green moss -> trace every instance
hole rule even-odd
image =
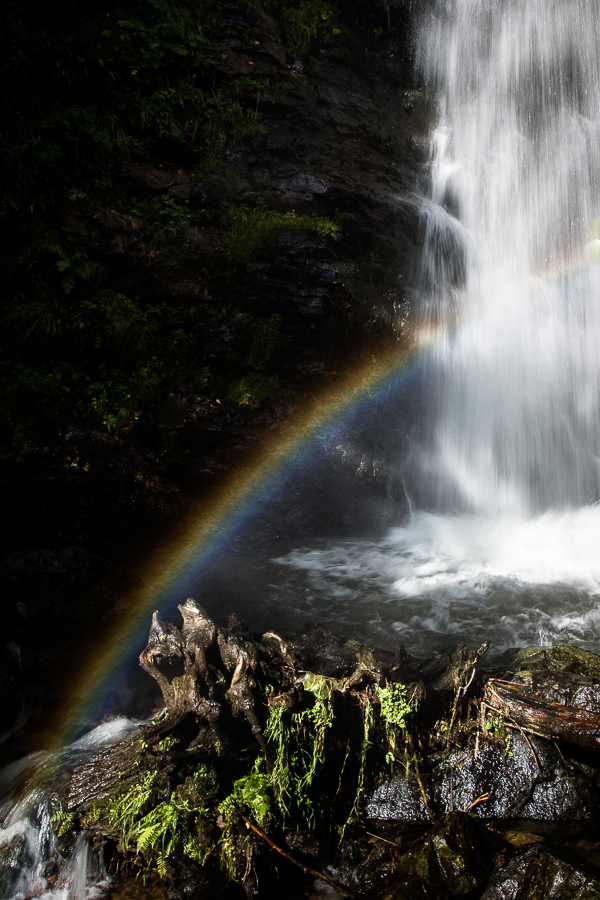
[[[385,724],[388,747],[386,755],[386,760],[390,765],[392,772],[396,758],[398,732],[406,729],[406,717],[415,707],[411,700],[407,699],[407,690],[405,685],[398,683],[390,683],[382,687],[377,685],[377,692],[380,702],[380,714]]]
[[[340,230],[340,225],[332,219],[314,214],[306,215],[298,215],[294,210],[283,212],[267,209],[264,202],[259,202],[253,209],[243,203],[236,206],[230,205],[225,208],[222,217],[224,231],[223,242],[228,255],[231,260],[238,263],[246,263],[257,249],[281,233],[290,232],[316,233],[325,236],[336,236]]]
[[[600,677],[600,655],[569,645],[558,645],[554,647],[532,647],[519,651],[514,657],[513,666],[530,669],[541,668],[557,668],[566,672],[593,677]]]

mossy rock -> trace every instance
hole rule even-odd
[[[545,900],[600,900],[600,882],[569,863],[556,858],[547,849],[537,846],[516,856],[494,877],[488,888],[482,896],[481,900]]]
[[[448,891],[440,893],[427,882],[415,877],[400,877],[392,876],[381,885],[364,895],[364,900],[434,900],[452,900],[452,896]]]
[[[558,669],[565,672],[592,677],[600,677],[600,656],[592,652],[568,645],[561,644],[554,647],[532,647],[521,650],[514,657],[513,664],[516,668],[530,671],[538,669]]]
[[[462,812],[455,812],[450,814],[429,833],[418,841],[400,858],[394,874],[368,896],[374,900],[402,900],[406,897],[415,900],[419,897],[434,897],[438,900],[471,896],[484,888],[492,871],[494,853],[504,841],[490,834],[479,821]]]

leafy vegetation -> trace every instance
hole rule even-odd
[[[141,406],[154,400],[174,383],[187,378],[205,383],[208,371],[197,364],[197,341],[191,332],[171,324],[174,311],[167,306],[145,305],[139,300],[102,286],[103,270],[80,249],[72,250],[57,240],[38,240],[25,249],[21,258],[20,293],[2,306],[4,331],[9,342],[0,361],[0,408],[7,421],[30,424],[60,420],[67,416],[97,419],[112,430],[121,430],[131,422]]]
[[[161,876],[166,875],[167,859],[177,851],[201,864],[207,852],[206,843],[203,839],[203,831],[210,830],[214,814],[211,808],[203,804],[214,794],[215,787],[214,776],[206,765],[200,765],[194,773],[177,786],[167,799],[159,799],[165,793],[158,790],[157,773],[156,769],[144,773],[127,788],[106,801],[97,801],[87,815],[86,824],[94,827],[100,825],[114,838],[121,853],[126,854],[132,851],[143,860],[143,867],[146,871],[152,866],[156,866]]]
[[[293,210],[284,212],[268,209],[263,201],[259,201],[253,209],[244,204],[227,206],[222,217],[224,232],[224,245],[230,258],[235,262],[244,263],[250,259],[255,250],[283,232],[300,232],[334,236],[338,234],[341,226],[335,220],[314,214],[300,215]]]
[[[185,452],[182,445],[181,436],[179,432],[175,430],[164,430],[161,435],[158,452],[158,470],[161,472],[166,472],[182,466],[184,462]]]
[[[284,822],[298,814],[311,830],[315,824],[315,806],[309,792],[318,767],[323,764],[326,733],[333,723],[333,713],[330,693],[325,689],[317,688],[312,705],[289,716],[283,706],[271,706],[266,733],[267,739],[274,749],[275,757],[271,780],[276,802]],[[311,751],[307,753],[306,746],[311,746]],[[306,740],[309,733],[310,739]]]
[[[396,755],[398,732],[406,728],[406,716],[413,710],[413,703],[407,699],[407,691],[405,685],[398,683],[391,683],[384,686],[377,686],[377,691],[380,702],[380,712],[385,725],[388,747],[386,759],[393,771]]]
[[[154,250],[163,248],[189,228],[193,218],[193,213],[189,210],[189,200],[182,206],[173,198],[161,196],[138,203],[132,209],[132,213],[143,220],[142,234]]]
[[[284,26],[286,40],[292,48],[307,54],[318,40],[322,41],[329,40],[340,33],[340,28],[335,25],[335,8],[325,0],[313,0],[309,3],[302,3],[297,7],[285,7],[281,15]]]
[[[4,289],[1,308],[0,369],[1,413],[14,426],[60,425],[73,416],[98,422],[117,432],[129,426],[144,406],[185,381],[207,382],[207,371],[200,364],[203,335],[191,316],[131,293],[96,254],[62,233],[62,209],[67,197],[86,197],[90,216],[111,207],[125,228],[143,240],[154,254],[162,253],[191,226],[194,214],[188,203],[170,196],[132,197],[125,193],[119,179],[125,165],[148,160],[158,145],[181,158],[201,177],[209,176],[222,163],[226,150],[264,131],[256,97],[288,88],[265,77],[229,76],[215,70],[214,55],[222,49],[222,12],[213,0],[150,0],[142,5],[136,0],[96,0],[83,6],[64,0],[40,11],[12,0],[6,1],[0,38],[0,67],[5,77],[0,102],[0,147],[5,189],[0,205]],[[241,402],[254,402],[277,388],[254,366]]]
[[[129,428],[144,407],[185,382],[207,383],[208,372],[202,364],[203,327],[186,311],[151,301],[96,250],[94,240],[79,241],[77,226],[64,237],[64,211],[84,197],[89,221],[110,213],[152,257],[167,257],[171,245],[193,225],[195,212],[187,201],[170,195],[138,196],[121,181],[125,167],[162,156],[184,160],[187,172],[204,179],[213,176],[227,153],[264,132],[259,98],[284,93],[291,85],[262,76],[228,73],[214,61],[222,58],[231,29],[245,39],[252,39],[253,13],[232,25],[216,0],[96,0],[84,5],[65,0],[39,10],[15,0],[7,0],[3,12],[0,58],[4,87],[0,95],[0,148],[5,188],[0,204],[4,290],[0,313],[0,411],[12,428],[57,427],[74,417],[99,423],[116,432]],[[232,267],[246,263],[259,247],[284,231],[337,235],[340,223],[324,217],[269,210],[260,200],[255,207],[230,204],[223,213],[224,244]],[[241,0],[249,9],[274,16],[289,46],[302,53],[339,32],[335,6],[326,0]],[[248,367],[231,398],[253,407],[279,391],[278,379],[268,372],[268,361],[282,324],[274,318],[254,324]],[[173,436],[158,452],[162,468],[178,464]],[[1,459],[15,454],[2,450]]]
[[[285,41],[293,49],[302,53],[309,53],[317,42],[325,42],[336,38],[341,32],[338,21],[335,6],[325,0],[300,0],[296,2],[292,0],[244,0],[250,8],[270,13],[278,17],[283,26]]]
[[[249,371],[234,387],[230,394],[231,398],[244,405],[257,406],[265,400],[278,394],[280,389],[278,376],[266,374],[266,370],[281,331],[281,318],[278,314],[274,314],[264,319],[256,319],[252,321],[252,338],[249,354]]]

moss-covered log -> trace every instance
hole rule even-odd
[[[190,598],[180,608],[183,623],[179,628],[155,615],[140,663],[161,689],[165,708],[140,728],[141,737],[100,751],[56,788],[54,819],[63,843],[84,827],[101,847],[112,871],[154,873],[167,880],[172,891],[213,898],[221,894],[271,897],[282,880],[314,879],[326,859],[339,858],[338,870],[324,875],[343,894],[379,898],[480,896],[487,886],[502,882],[499,872],[506,864],[521,872],[513,857],[544,838],[513,825],[491,825],[492,832],[474,817],[596,821],[600,789],[600,772],[596,771],[596,678],[586,672],[600,662],[592,653],[577,663],[558,647],[556,661],[548,651],[527,658],[530,670],[517,672],[512,683],[476,670],[488,643],[472,651],[461,645],[451,654],[420,660],[400,652],[377,651],[312,626],[294,637],[253,633],[233,615],[226,628],[217,624]],[[580,872],[578,884],[596,884]],[[562,751],[555,746],[554,736],[563,738]],[[521,866],[525,885],[530,864]],[[572,759],[564,739],[575,745]]]
[[[154,614],[147,645],[140,657],[140,665],[158,682],[165,708],[152,722],[141,726],[141,738],[103,751],[75,771],[58,810],[71,828],[83,825],[111,851],[115,863],[133,870],[155,868],[174,882],[191,867],[198,877],[210,869],[214,876],[242,884],[247,894],[256,894],[260,882],[270,878],[274,860],[269,841],[277,846],[283,856],[297,858],[302,868],[311,869],[310,852],[332,854],[345,836],[360,826],[365,796],[387,775],[412,772],[422,785],[416,750],[422,742],[414,723],[416,710],[427,709],[425,719],[434,719],[442,708],[453,721],[484,647],[471,653],[461,646],[453,655],[424,663],[400,653],[378,651],[314,628],[288,640],[273,633],[255,636],[233,615],[227,627],[218,626],[191,598],[179,607],[183,621],[180,629]],[[429,697],[421,674],[425,675],[431,687]]]

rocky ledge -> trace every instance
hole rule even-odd
[[[54,779],[51,792],[59,848],[49,872],[59,881],[67,858],[86,833],[94,851],[102,853],[116,885],[141,871],[174,897],[272,897],[284,890],[294,896],[362,896],[375,900],[478,898],[512,900],[569,900],[600,896],[600,843],[597,838],[600,791],[600,656],[568,646],[539,647],[518,651],[493,671],[485,671],[486,644],[472,651],[460,644],[452,654],[425,659],[369,648],[313,627],[296,636],[255,635],[233,615],[227,628],[216,625],[192,599],[181,606],[180,628],[155,616],[140,664],[161,689],[162,707],[140,729],[140,736],[104,749]]]

